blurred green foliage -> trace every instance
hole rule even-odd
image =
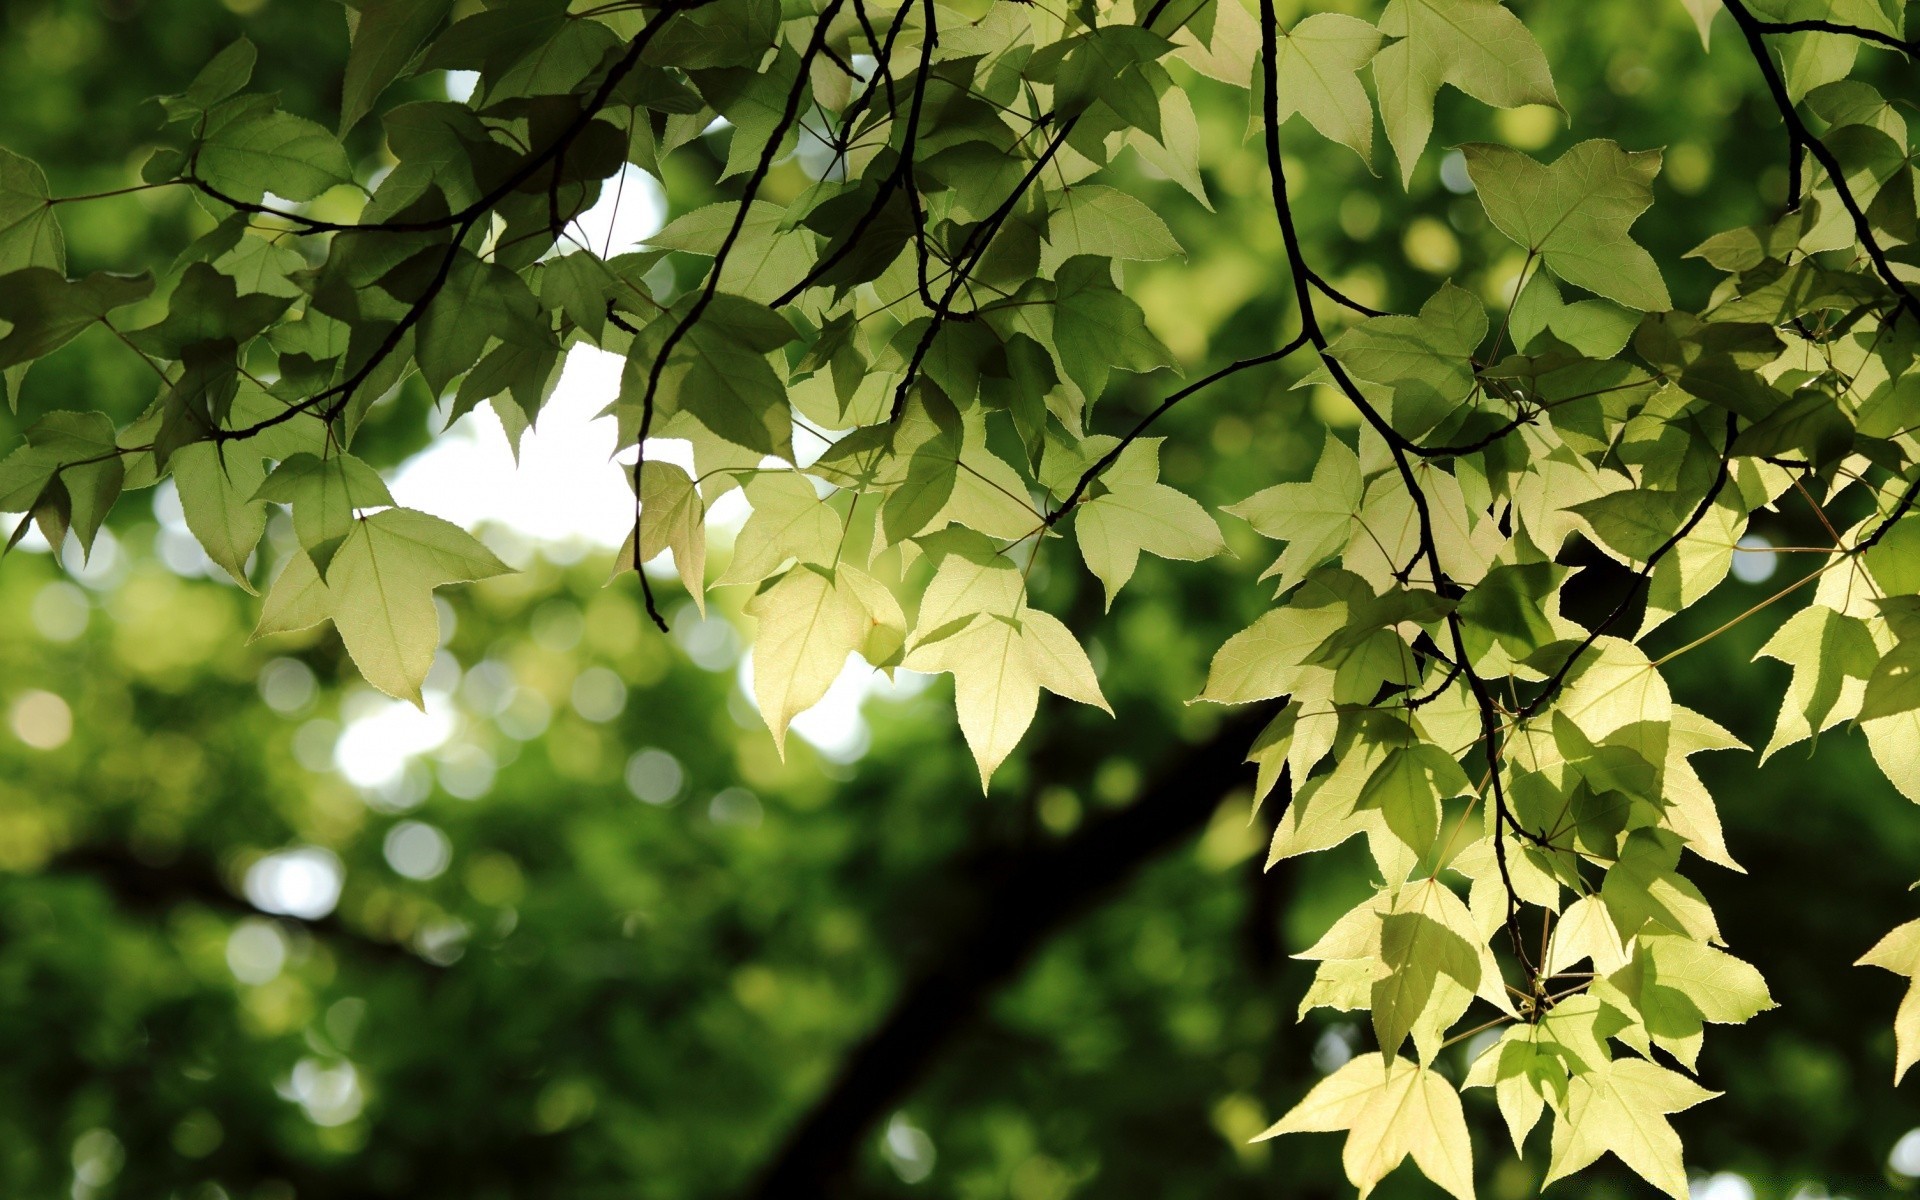
[[[868,702],[869,748],[841,763],[798,743],[783,765],[741,695],[726,617],[679,620],[671,640],[645,629],[631,585],[605,590],[605,556],[553,553],[518,576],[457,590],[431,717],[413,717],[359,685],[332,636],[245,645],[252,609],[232,586],[165,566],[166,523],[128,508],[112,546],[73,582],[43,553],[12,554],[0,574],[0,1195],[23,1197],[695,1197],[737,1194],[823,1087],[1004,861],[1127,804],[1214,715],[1182,706],[1218,641],[1256,615],[1259,549],[1235,526],[1237,558],[1176,572],[1152,561],[1110,617],[1087,582],[1040,566],[1033,585],[1089,639],[1117,716],[1045,707],[1035,736],[982,797],[939,688]],[[1273,876],[1257,871],[1261,832],[1230,800],[1198,841],[1179,846],[1047,945],[864,1146],[857,1177],[870,1194],[1018,1200],[1343,1195],[1336,1140],[1245,1144],[1365,1035],[1325,1014],[1293,1021],[1310,972],[1289,960],[1368,887],[1356,845]],[[1838,731],[1766,765],[1732,754],[1706,766],[1745,875],[1707,880],[1731,945],[1765,971],[1782,1009],[1719,1036],[1702,1078],[1727,1096],[1677,1119],[1696,1172],[1740,1172],[1759,1196],[1884,1195],[1915,1186],[1887,1162],[1920,1106],[1887,1086],[1898,979],[1846,965],[1913,906],[1904,885],[1920,871],[1920,823],[1867,762],[1858,737]],[[1785,194],[1783,139],[1742,49],[1725,36],[1704,56],[1679,4],[1517,4],[1547,52],[1572,115],[1493,112],[1443,97],[1436,135],[1546,152],[1600,134],[1669,151],[1657,207],[1636,233],[1666,263],[1711,232],[1759,218]],[[174,88],[243,30],[295,112],[328,109],[346,45],[340,7],[311,0],[12,0],[0,8],[0,142],[46,165],[57,193],[109,189],[136,179],[152,94]],[[1266,348],[1287,319],[1280,242],[1263,207],[1242,94],[1196,82],[1213,214],[1165,183],[1157,202],[1191,255],[1136,276],[1150,323],[1191,370]],[[1362,300],[1409,308],[1447,277],[1496,298],[1520,263],[1431,159],[1404,196],[1341,150],[1315,142],[1295,167],[1302,229],[1332,279]],[[1258,372],[1167,423],[1166,478],[1212,504],[1306,473],[1336,406]],[[1783,614],[1768,613],[1674,664],[1676,696],[1757,744],[1771,724],[1784,666],[1746,663]],[[73,209],[67,223],[75,269],[136,266],[209,222],[182,191],[161,191]],[[36,368],[35,404],[83,392],[144,402],[138,360],[74,351]],[[1544,1164],[1543,1145],[1515,1163],[1484,1092],[1469,1101],[1486,1196],[1525,1195]],[[1767,595],[1779,582],[1732,586],[1665,636],[1676,646]],[[425,438],[410,418],[369,427],[369,454],[396,462]],[[1560,1190],[1593,1198],[1643,1194],[1646,1185],[1605,1168]],[[695,172],[668,181],[674,211],[702,202],[710,185]],[[372,778],[382,734],[421,748]],[[261,914],[249,900],[309,901],[309,919]],[[1819,527],[1782,517],[1772,540],[1802,545]],[[1679,303],[1701,302],[1705,275],[1671,275]],[[1382,1185],[1388,1198],[1433,1190],[1405,1172]],[[1144,409],[1164,382],[1146,379],[1130,399]],[[1725,686],[1756,670],[1770,686]]]

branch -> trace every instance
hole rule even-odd
[[[1781,74],[1764,41],[1767,29],[1740,0],[1722,0],[1724,7],[1739,26],[1786,127],[1796,159],[1801,150],[1813,157],[1823,168],[1853,222],[1857,236],[1885,285],[1895,294],[1897,306],[1920,320],[1920,299],[1895,274],[1863,208],[1847,181],[1844,166],[1830,148],[1810,131],[1794,105]],[[1796,200],[1799,186],[1797,170],[1794,185]]]
[[[213,431],[215,444],[245,440],[326,404],[321,417],[329,423],[343,411],[357,389],[392,354],[446,284],[461,245],[474,228],[503,199],[550,162],[564,154],[611,97],[618,85],[638,64],[652,38],[677,14],[704,6],[714,0],[678,0],[663,7],[661,15],[636,35],[622,59],[612,68],[574,120],[547,149],[531,156],[506,180],[473,205],[441,221],[410,224],[403,228],[428,230],[451,227],[457,230],[432,280],[362,366],[346,380],[262,420],[239,429]],[[308,222],[311,231],[328,227],[335,231],[402,231],[402,225],[338,226]],[[196,185],[226,203],[234,202],[195,180]],[[247,209],[284,217],[289,215],[254,206]]]
[[[1916,51],[1916,43],[1872,29],[1821,19],[1806,19],[1785,22],[1763,21],[1756,22],[1757,28],[1769,35],[1805,32],[1821,32],[1845,35],[1910,54]]]
[[[1279,349],[1237,361],[1173,393],[1142,419],[1110,450],[1084,472],[1059,508],[1045,518],[1045,525],[1052,526],[1076,505],[1092,482],[1115,462],[1118,457],[1158,419],[1182,400],[1229,376],[1252,367],[1285,359],[1307,343],[1307,335],[1303,333]]]
[[[1639,587],[1647,581],[1660,561],[1694,530],[1712,507],[1729,479],[1733,442],[1737,432],[1737,418],[1730,410],[1726,420],[1725,442],[1714,482],[1688,519],[1675,533],[1653,551],[1644,565],[1637,571],[1616,607],[1592,629],[1543,686],[1541,691],[1518,712],[1517,719],[1523,721],[1537,714],[1553,697],[1578,661],[1627,611]]]
[[[668,624],[657,608],[642,567],[640,494],[646,444],[653,421],[657,392],[671,353],[699,321],[716,294],[722,274],[745,223],[754,200],[778,156],[787,133],[798,118],[801,99],[807,89],[812,62],[824,46],[828,30],[844,0],[830,0],[819,16],[799,64],[794,85],[787,95],[780,118],[768,136],[754,170],[746,182],[729,228],[714,257],[714,264],[698,297],[666,336],[649,369],[641,403],[642,414],[636,440],[637,451],[633,469],[634,505],[633,569],[641,575],[648,617],[665,633]]]
[[[1848,554],[1857,556],[1864,553],[1880,542],[1890,529],[1912,509],[1920,498],[1920,477],[1916,477],[1908,486],[1887,517],[1871,534],[1851,548]]]
[[[75,874],[94,880],[124,906],[160,913],[179,904],[193,903],[233,915],[262,915],[252,905],[231,892],[211,864],[187,858],[164,865],[147,864],[118,846],[95,844],[78,846],[54,858],[45,868],[45,874]],[[332,943],[352,948],[372,961],[423,966],[423,961],[400,945],[373,938],[346,925],[337,914],[314,919],[287,918]]]
[[[1090,822],[1065,840],[1028,851],[976,886],[976,903],[935,956],[901,992],[890,1013],[846,1058],[837,1078],[807,1111],[746,1195],[756,1200],[803,1200],[844,1194],[838,1186],[875,1124],[907,1095],[1001,987],[1012,980],[1045,942],[1155,858],[1195,835],[1206,825],[1221,798],[1245,782],[1244,752],[1269,713],[1254,711],[1230,719],[1210,740],[1186,751],[1141,798],[1127,808]]]
[[[654,34],[676,15],[703,7],[715,0],[667,0],[655,18],[633,39],[623,57],[612,67],[582,109],[550,145],[525,159],[506,179],[468,207],[440,218],[360,224],[330,222],[228,196],[193,174],[191,164],[184,180],[206,195],[237,210],[287,221],[309,232],[427,232],[472,225],[557,158],[563,156],[591,121],[605,108],[618,86],[638,65]]]

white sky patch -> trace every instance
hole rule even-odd
[[[330,850],[305,845],[260,858],[247,869],[243,888],[249,901],[262,911],[312,920],[323,918],[333,911],[340,897],[344,872],[339,858]]]
[[[404,701],[364,694],[355,696],[346,708],[344,725],[333,750],[334,766],[347,781],[363,789],[376,789],[397,783],[412,759],[437,749],[453,735],[455,723],[450,695],[439,690],[424,691],[425,712]]]
[[[596,417],[618,392],[622,358],[582,345],[570,352],[560,381],[534,427],[523,436],[517,465],[503,427],[488,405],[475,409],[400,468],[390,487],[398,504],[418,508],[470,529],[489,524],[509,530],[525,541],[546,547],[579,546],[616,549],[624,539],[633,522],[633,492],[624,466],[613,458],[618,430],[612,417]],[[648,447],[655,458],[672,459],[672,447],[690,464],[690,445],[680,442]]]
[[[929,685],[934,677],[918,672],[896,668],[892,681],[856,653],[850,655],[836,679],[819,702],[793,717],[788,727],[831,760],[842,763],[854,762],[865,754],[871,742],[870,728],[861,711],[868,698],[876,696],[896,700],[914,695]],[[741,657],[737,682],[742,693],[758,712],[754,696],[751,654]]]
[[[665,222],[666,200],[664,192],[653,176],[631,164],[626,164],[619,174],[604,181],[597,202],[569,226],[569,234],[597,254],[611,258],[632,250],[659,230]],[[570,239],[561,239],[560,248],[562,253],[578,249]]]

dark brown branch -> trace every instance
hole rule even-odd
[[[632,474],[634,492],[633,569],[641,575],[648,616],[663,633],[668,624],[658,610],[643,571],[640,496],[646,444],[654,418],[656,396],[668,362],[675,348],[693,329],[717,293],[720,280],[758,192],[778,156],[787,134],[798,118],[801,101],[808,88],[811,64],[824,45],[827,31],[844,0],[830,0],[819,16],[798,66],[795,82],[787,96],[780,117],[771,131],[753,171],[746,182],[730,227],[715,253],[714,264],[699,295],[666,336],[650,366],[641,403],[642,413],[636,440],[637,451]]]
[[[605,108],[618,84],[635,68],[655,35],[677,14],[701,7],[714,0],[682,0],[664,5],[659,16],[635,37],[624,56],[608,73],[577,116],[550,146],[529,158],[510,177],[471,206],[436,223],[421,223],[418,228],[426,230],[451,227],[457,230],[431,282],[361,367],[344,381],[262,420],[236,430],[216,430],[213,441],[222,444],[249,438],[325,405],[321,417],[330,422],[343,411],[355,392],[394,351],[445,286],[463,241],[494,207],[543,168],[565,154],[598,113]],[[336,231],[367,230],[398,231],[400,226],[335,226]],[[229,199],[210,192],[217,199],[230,203]]]
[[[931,961],[903,989],[887,1017],[848,1055],[836,1079],[801,1119],[747,1194],[755,1200],[804,1200],[845,1194],[840,1184],[875,1125],[911,1091],[999,988],[1015,978],[1034,953],[1073,919],[1093,907],[1147,863],[1200,832],[1223,797],[1247,781],[1244,753],[1269,713],[1253,711],[1229,719],[1209,740],[1186,750],[1142,797],[1123,810],[1095,819],[1064,840],[1027,851],[968,889],[978,899]]]
[[[1806,32],[1820,32],[1844,35],[1910,54],[1916,51],[1916,43],[1875,30],[1821,19],[1806,19],[1786,22],[1762,21],[1757,23],[1759,30],[1770,35]]]
[[[1172,393],[1133,427],[1116,445],[1085,471],[1060,506],[1046,517],[1045,525],[1052,526],[1079,503],[1087,488],[1135,441],[1159,418],[1181,401],[1223,379],[1252,367],[1284,359],[1304,346],[1308,339],[1303,332],[1280,349],[1236,361]]]
[[[1619,602],[1589,633],[1543,685],[1539,693],[1518,712],[1517,719],[1524,720],[1538,713],[1552,699],[1582,656],[1628,611],[1639,588],[1649,580],[1658,563],[1694,530],[1712,507],[1730,477],[1732,446],[1737,433],[1736,415],[1729,411],[1726,420],[1725,437],[1714,482],[1687,520],[1677,531],[1653,551],[1640,569],[1635,572]]]
[[[44,873],[78,875],[96,882],[125,907],[164,917],[177,905],[194,904],[235,916],[262,914],[249,903],[231,891],[211,864],[187,857],[163,865],[143,861],[119,846],[91,843],[68,850],[48,863]],[[347,948],[371,961],[425,966],[424,962],[402,946],[373,938],[346,925],[337,914],[313,919],[288,918],[330,944]]]
[[[1812,156],[1823,168],[1854,225],[1855,232],[1883,282],[1895,296],[1897,307],[1920,319],[1920,298],[1895,274],[1865,212],[1847,180],[1844,166],[1832,150],[1808,128],[1793,102],[1780,71],[1765,42],[1766,29],[1741,0],[1722,0],[1724,6],[1741,30],[1786,127],[1796,158],[1801,151]]]

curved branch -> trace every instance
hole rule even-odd
[[[1091,822],[1064,840],[1026,852],[972,888],[976,903],[932,960],[903,989],[887,1017],[847,1056],[838,1075],[800,1120],[746,1195],[754,1200],[802,1200],[846,1194],[839,1185],[875,1124],[907,1095],[998,990],[1013,979],[1045,942],[1151,861],[1204,829],[1220,799],[1246,782],[1245,750],[1270,713],[1254,710],[1230,719],[1207,741],[1188,750],[1162,773],[1157,783],[1129,807]]]
[[[1762,32],[1772,35],[1806,32],[1821,32],[1844,35],[1910,54],[1916,52],[1916,43],[1872,29],[1821,19],[1806,19],[1784,22],[1766,21],[1756,22]]]
[[[660,630],[667,631],[667,623],[657,609],[650,587],[646,587],[642,561],[641,516],[641,477],[646,458],[645,449],[655,413],[655,399],[671,353],[696,325],[717,293],[720,280],[758,192],[780,152],[784,138],[798,118],[801,99],[806,90],[812,63],[823,47],[828,30],[844,0],[830,0],[820,14],[799,63],[794,85],[786,97],[782,113],[769,135],[754,170],[746,182],[732,222],[714,256],[714,264],[698,297],[665,337],[650,366],[641,403],[642,415],[636,438],[637,451],[632,474],[634,492],[633,569],[642,576],[644,597],[649,617]]]
[[[1579,660],[1628,610],[1637,591],[1648,580],[1660,561],[1695,529],[1715,503],[1730,477],[1732,445],[1737,432],[1737,417],[1730,410],[1726,419],[1725,444],[1722,449],[1714,482],[1687,520],[1676,532],[1653,551],[1645,563],[1634,575],[1621,599],[1612,611],[1595,626],[1544,684],[1541,691],[1518,712],[1517,719],[1523,721],[1535,715],[1552,699]]]
[[[449,227],[456,231],[434,277],[362,366],[347,379],[269,417],[238,429],[213,431],[216,445],[250,438],[324,405],[321,418],[330,422],[343,411],[355,392],[392,354],[446,284],[463,241],[486,215],[512,192],[566,152],[607,103],[622,80],[636,68],[652,38],[676,15],[702,7],[714,0],[676,0],[662,7],[661,14],[636,36],[619,62],[611,69],[579,113],[548,148],[530,157],[506,180],[462,212],[431,222],[360,226],[308,222],[312,231],[357,232],[429,231]],[[256,205],[246,209],[285,218],[290,215]],[[233,202],[192,179],[193,183],[224,203]]]
[[[1184,399],[1227,377],[1249,368],[1284,359],[1304,346],[1309,338],[1303,333],[1279,349],[1237,361],[1169,395],[1153,410],[1145,416],[1111,449],[1084,472],[1059,508],[1045,518],[1045,525],[1052,526],[1079,502],[1087,488],[1101,474],[1160,417]]]
[[[1855,232],[1884,284],[1895,294],[1897,307],[1920,319],[1920,299],[1894,272],[1863,208],[1847,181],[1844,167],[1832,150],[1813,134],[1798,111],[1765,42],[1766,26],[1739,0],[1722,0],[1724,6],[1741,30],[1784,123],[1796,158],[1803,151],[1813,157],[1823,168],[1854,225]],[[1797,199],[1798,171],[1794,183]]]

